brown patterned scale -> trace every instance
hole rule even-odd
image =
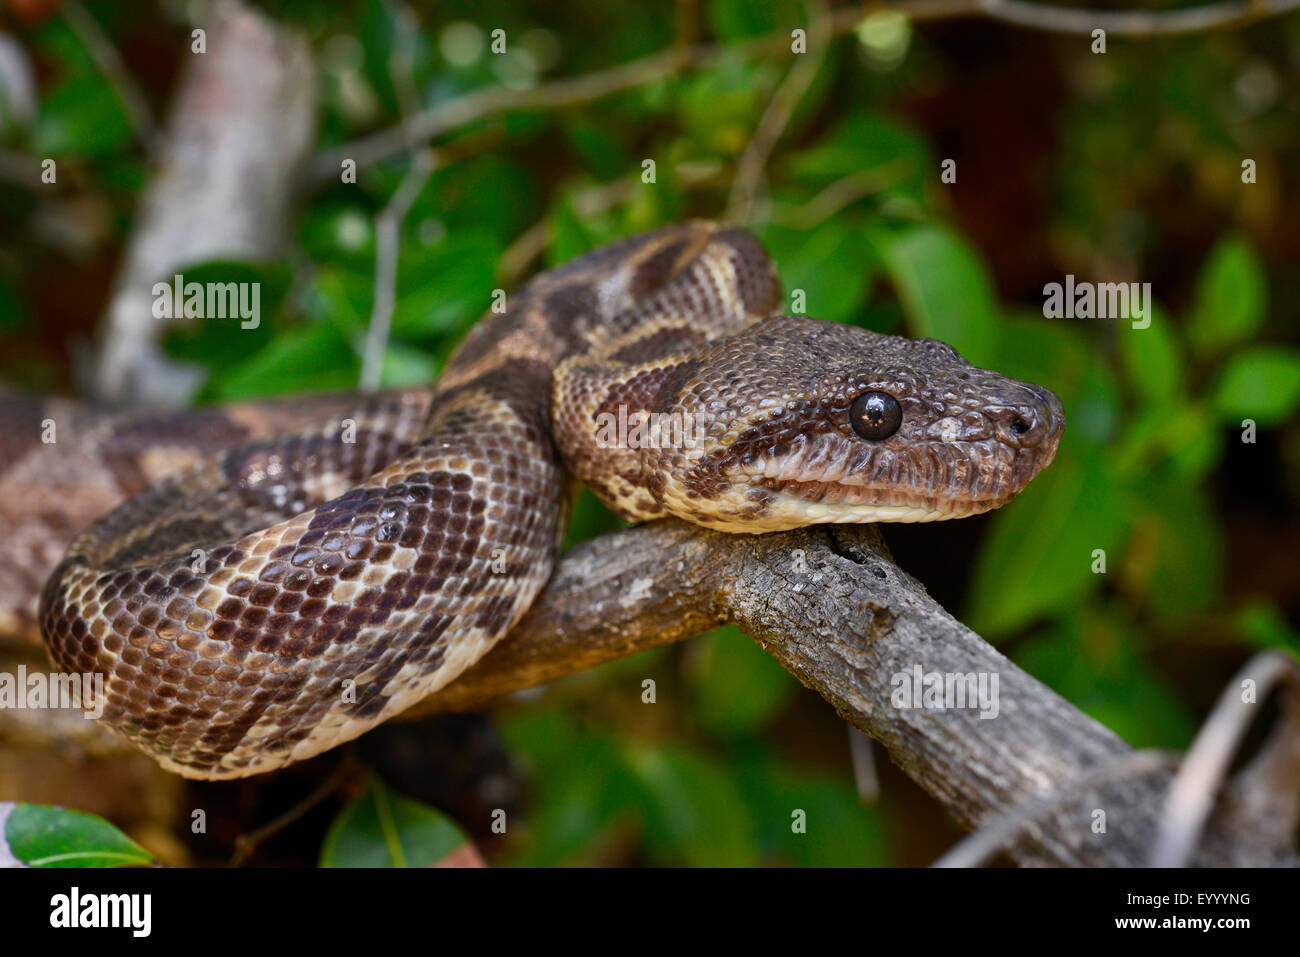
[[[450,360],[435,391],[376,396],[328,407],[323,425],[212,456],[148,487],[97,521],[73,543],[41,593],[41,630],[58,668],[106,675],[105,722],[172,770],[190,777],[227,778],[268,771],[345,742],[449,683],[486,652],[525,612],[552,572],[564,526],[570,473],[588,483],[614,509],[635,520],[671,515],[733,532],[765,531],[816,522],[941,519],[987,510],[1012,498],[1053,457],[1064,425],[1059,400],[1047,390],[973,367],[941,342],[905,340],[814,320],[773,316],[781,296],[774,269],[752,236],[698,221],[618,242],[535,278],[479,323]]]

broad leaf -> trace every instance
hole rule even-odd
[[[423,867],[438,864],[468,843],[467,838],[451,820],[433,808],[395,793],[376,778],[370,777],[362,794],[342,810],[329,829],[321,852],[320,863],[322,867]]]
[[[1264,319],[1267,290],[1264,269],[1247,241],[1240,237],[1231,237],[1218,242],[1198,280],[1188,331],[1189,338],[1198,355],[1207,355],[1249,339],[1258,329]]]
[[[1056,461],[1030,483],[1024,492],[996,514],[991,531],[976,560],[966,621],[977,631],[991,638],[1004,635],[1040,617],[1067,609],[1102,578],[1092,571],[1096,549],[1105,550],[1108,572],[1119,558],[1115,551],[1123,536],[1129,507],[1127,490],[1117,480],[1107,460],[1089,443],[1080,443],[1063,448]]]
[[[832,321],[849,321],[861,312],[870,280],[878,268],[875,254],[859,229],[838,219],[811,231],[797,230],[773,226],[765,232],[764,241],[775,261],[779,263],[786,301],[782,311],[790,311],[802,304],[803,314]]]
[[[907,313],[911,335],[938,338],[948,343],[977,365],[995,365],[1000,327],[992,282],[981,260],[967,242],[950,229],[939,225],[920,225],[897,232],[878,231],[873,236],[876,247]]]
[[[715,733],[728,736],[742,735],[759,731],[783,709],[799,686],[796,680],[756,643],[732,625],[695,639],[690,649],[696,715],[703,726]]]
[[[1130,387],[1145,405],[1158,407],[1183,400],[1186,395],[1186,360],[1172,331],[1168,316],[1160,309],[1152,306],[1151,322],[1146,328],[1133,328],[1131,323],[1120,323],[1116,331],[1116,342],[1120,359]]]
[[[727,767],[718,761],[682,750],[668,750],[640,747],[629,753],[628,762],[644,789],[648,831],[647,847],[661,863],[685,863],[695,866],[751,866],[757,863],[757,846],[749,806]]]
[[[1276,425],[1295,414],[1300,404],[1300,350],[1275,347],[1256,347],[1234,355],[1226,364],[1213,389],[1211,398],[1214,408],[1232,425],[1239,425],[1242,419],[1253,419],[1260,426]]]
[[[92,814],[51,806],[3,802],[0,806],[0,860],[10,857],[28,867],[41,868],[96,868],[149,865],[154,861],[150,854],[106,821]]]

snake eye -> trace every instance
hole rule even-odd
[[[862,394],[855,399],[849,410],[849,418],[854,431],[862,438],[872,440],[882,440],[894,434],[901,424],[902,412],[899,402],[892,396],[884,392],[875,391]]]

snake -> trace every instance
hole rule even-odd
[[[555,568],[576,487],[583,483],[618,516],[634,523],[671,517],[732,534],[762,534],[822,523],[927,522],[971,516],[1006,504],[1054,459],[1064,428],[1063,404],[1049,389],[974,366],[945,342],[880,334],[857,326],[782,313],[783,293],[774,263],[749,231],[706,221],[689,221],[610,243],[532,278],[473,324],[431,388],[318,399],[314,423],[278,434],[287,414],[251,429],[238,426],[257,406],[232,415],[226,437],[257,436],[214,453],[180,457],[182,467],[146,484],[75,536],[39,593],[38,623],[53,663],[61,672],[105,675],[101,721],[176,774],[222,780],[276,770],[346,742],[447,686],[491,649],[527,611]],[[135,432],[132,459],[183,443],[164,417]]]

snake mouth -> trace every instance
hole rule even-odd
[[[1057,416],[1030,445],[1013,444],[992,438],[976,442],[924,442],[896,449],[865,448],[833,434],[783,455],[750,464],[739,480],[751,489],[751,498],[765,500],[769,516],[781,515],[792,524],[874,522],[928,522],[962,518],[1004,506],[1054,460],[1063,432],[1064,416]]]

